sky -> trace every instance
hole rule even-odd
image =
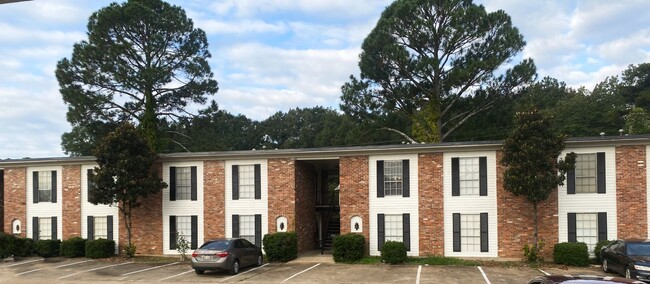
[[[279,111],[285,112],[291,109],[320,106],[338,109],[341,93],[340,88],[350,76],[358,74],[358,58],[363,40],[375,25],[383,10],[393,0],[178,0],[168,2],[182,7],[198,28],[206,32],[212,57],[209,62],[221,89],[212,97],[222,109],[234,114],[242,114],[254,120],[262,120]],[[0,5],[0,158],[36,158],[65,156],[61,148],[61,135],[72,128],[66,119],[67,107],[62,100],[54,73],[57,61],[71,56],[73,44],[86,39],[86,26],[88,18],[93,12],[114,2],[105,0],[34,0],[25,2]],[[507,0],[474,0],[488,11],[505,10],[528,44],[513,61],[517,62],[524,58],[532,58],[537,65],[539,78],[551,76],[573,87],[583,86],[590,90],[608,76],[619,75],[628,65],[650,62],[650,1],[644,0],[557,0],[535,1]]]

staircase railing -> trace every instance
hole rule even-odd
[[[326,219],[326,224],[325,228],[322,233],[321,240],[322,238],[321,245],[321,255],[324,253],[326,240],[327,240],[329,232],[329,228],[331,220],[332,212],[334,211],[335,205],[336,195],[337,197],[338,190],[332,190],[331,192],[330,190],[329,203],[329,207],[327,211]]]

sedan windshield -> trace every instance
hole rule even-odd
[[[200,247],[201,249],[210,250],[225,250],[228,246],[230,242],[231,241],[224,240],[220,240],[222,241],[216,241],[207,243]]]
[[[631,256],[650,256],[650,242],[648,243],[628,243],[627,246],[626,251],[627,249],[627,254]]]

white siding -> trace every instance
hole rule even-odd
[[[204,203],[204,173],[202,161],[194,161],[190,162],[185,162],[163,163],[163,180],[168,186],[162,192],[162,198],[163,234],[162,238],[163,254],[179,254],[178,250],[170,250],[169,246],[170,242],[170,227],[169,220],[170,216],[186,216],[197,215],[197,247],[201,245],[204,241],[204,213],[203,209]],[[185,200],[180,200],[170,201],[170,167],[197,167],[197,201]],[[188,239],[187,242],[192,241]]]
[[[410,250],[406,254],[410,256],[419,256],[419,219],[418,202],[419,198],[418,181],[418,159],[417,154],[411,154],[407,155],[393,155],[369,156],[369,220],[370,235],[369,245],[370,255],[380,255],[378,248],[378,233],[377,214],[410,214]],[[404,160],[409,159],[409,193],[410,197],[394,196],[387,196],[380,198],[377,197],[377,160]]]
[[[266,159],[260,160],[246,160],[226,161],[225,166],[225,231],[226,237],[232,237],[232,215],[249,215],[262,214],[262,226],[261,230],[262,236],[268,233],[268,164]],[[261,199],[246,199],[232,200],[232,165],[253,165],[255,164],[260,164],[261,178]],[[291,228],[287,228],[290,230],[295,230]]]
[[[496,155],[494,151],[488,151],[486,152],[454,152],[444,153],[443,157],[444,211],[444,240],[445,256],[470,257],[498,257],[497,197],[496,182]],[[453,226],[452,213],[469,214],[473,214],[488,213],[488,252],[453,252]],[[452,196],[452,158],[466,158],[470,158],[487,157],[487,196]]]
[[[88,227],[87,216],[104,216],[113,215],[113,239],[116,243],[116,246],[119,242],[119,210],[116,204],[114,205],[104,205],[102,204],[94,205],[88,201],[88,180],[87,171],[90,169],[94,169],[98,165],[82,165],[81,168],[81,237],[85,239],[88,235]]]
[[[26,234],[27,238],[32,238],[33,234],[32,221],[32,217],[57,217],[57,234],[56,239],[62,240],[62,166],[55,166],[53,167],[27,167],[26,186],[26,224],[22,224],[27,227]],[[57,203],[45,202],[33,203],[33,171],[57,171]]]
[[[568,242],[568,213],[586,213],[607,212],[607,225],[608,239],[612,240],[617,238],[617,222],[616,199],[616,174],[615,151],[615,147],[595,147],[593,148],[565,149],[560,157],[563,158],[568,152],[574,152],[577,154],[590,154],[600,152],[605,152],[605,168],[606,190],[606,194],[590,193],[585,193],[567,194],[566,180],[564,186],[558,187],[558,242]]]

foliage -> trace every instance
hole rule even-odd
[[[381,258],[383,262],[390,264],[398,264],[403,263],[407,261],[407,251],[406,247],[403,242],[387,241],[382,245],[381,252]]]
[[[335,236],[333,243],[333,257],[335,262],[344,262],[346,263],[359,261],[364,257],[365,253],[365,239],[364,235],[351,233],[349,234]]]
[[[559,243],[554,246],[553,256],[555,264],[561,264],[575,266],[585,266],[589,265],[589,257],[588,248],[586,244],[581,242],[577,243],[568,243]]]
[[[410,264],[433,265],[443,265],[448,266],[452,265],[457,266],[476,266],[480,264],[477,261],[461,259],[461,258],[450,257],[438,256],[431,256],[427,257],[409,257],[407,261]]]
[[[85,248],[85,256],[92,259],[103,258],[111,257],[115,255],[115,241],[101,238],[94,240],[87,240]]]
[[[297,234],[294,232],[278,232],[280,233],[266,234],[263,239],[263,244],[264,250],[269,261],[276,261],[287,262],[296,258],[297,258],[298,248],[298,243]]]
[[[131,244],[131,232],[132,224],[131,217],[134,209],[140,206],[145,198],[160,191],[167,186],[161,179],[155,164],[157,156],[138,129],[129,124],[124,124],[104,138],[95,150],[95,155],[98,164],[93,177],[95,191],[90,202],[94,204],[116,204],[125,221],[128,244]]]
[[[57,63],[56,75],[64,102],[68,107],[67,118],[74,128],[62,137],[65,151],[71,154],[90,154],[76,151],[87,151],[93,147],[84,145],[98,142],[101,134],[111,132],[106,126],[115,126],[126,121],[140,122],[151,147],[158,149],[159,124],[167,118],[174,119],[183,116],[189,103],[205,103],[207,96],[216,93],[218,88],[207,60],[211,55],[208,49],[207,37],[202,30],[194,27],[192,20],[187,17],[183,9],[159,0],[130,0],[122,4],[114,3],[95,12],[89,18],[87,35],[88,39],[74,44],[71,59],[64,58]]]
[[[85,257],[85,249],[87,240],[80,237],[72,237],[71,239],[65,240],[61,243],[60,250],[60,255],[70,258],[81,257]]]
[[[15,237],[13,235],[0,232],[0,259],[2,259],[13,255]]]
[[[544,245],[544,241],[540,240],[535,244],[526,244],[523,249],[525,258],[528,263],[539,263],[544,260],[543,259],[542,253]]]
[[[124,255],[130,258],[133,258],[135,255],[137,250],[137,246],[136,245],[131,243],[132,244],[127,244],[124,249]]]
[[[190,249],[190,242],[182,235],[178,232],[176,234],[177,238],[176,239],[176,247],[177,251],[181,254],[181,261],[184,261],[186,256],[187,251]]]
[[[33,239],[27,238],[20,238],[18,237],[14,239],[13,255],[15,256],[24,257],[32,256],[32,255],[35,250],[35,243]]]
[[[625,132],[632,135],[637,134],[646,134],[650,133],[650,116],[643,108],[639,107],[635,107],[628,113],[625,119]]]
[[[594,251],[593,251],[597,261],[598,261],[599,264],[601,260],[601,249],[606,246],[610,244],[613,241],[609,240],[602,240],[597,242],[594,248]]]
[[[59,256],[60,254],[61,241],[59,240],[38,240],[35,244],[35,250],[36,254],[44,258],[51,257]]]

